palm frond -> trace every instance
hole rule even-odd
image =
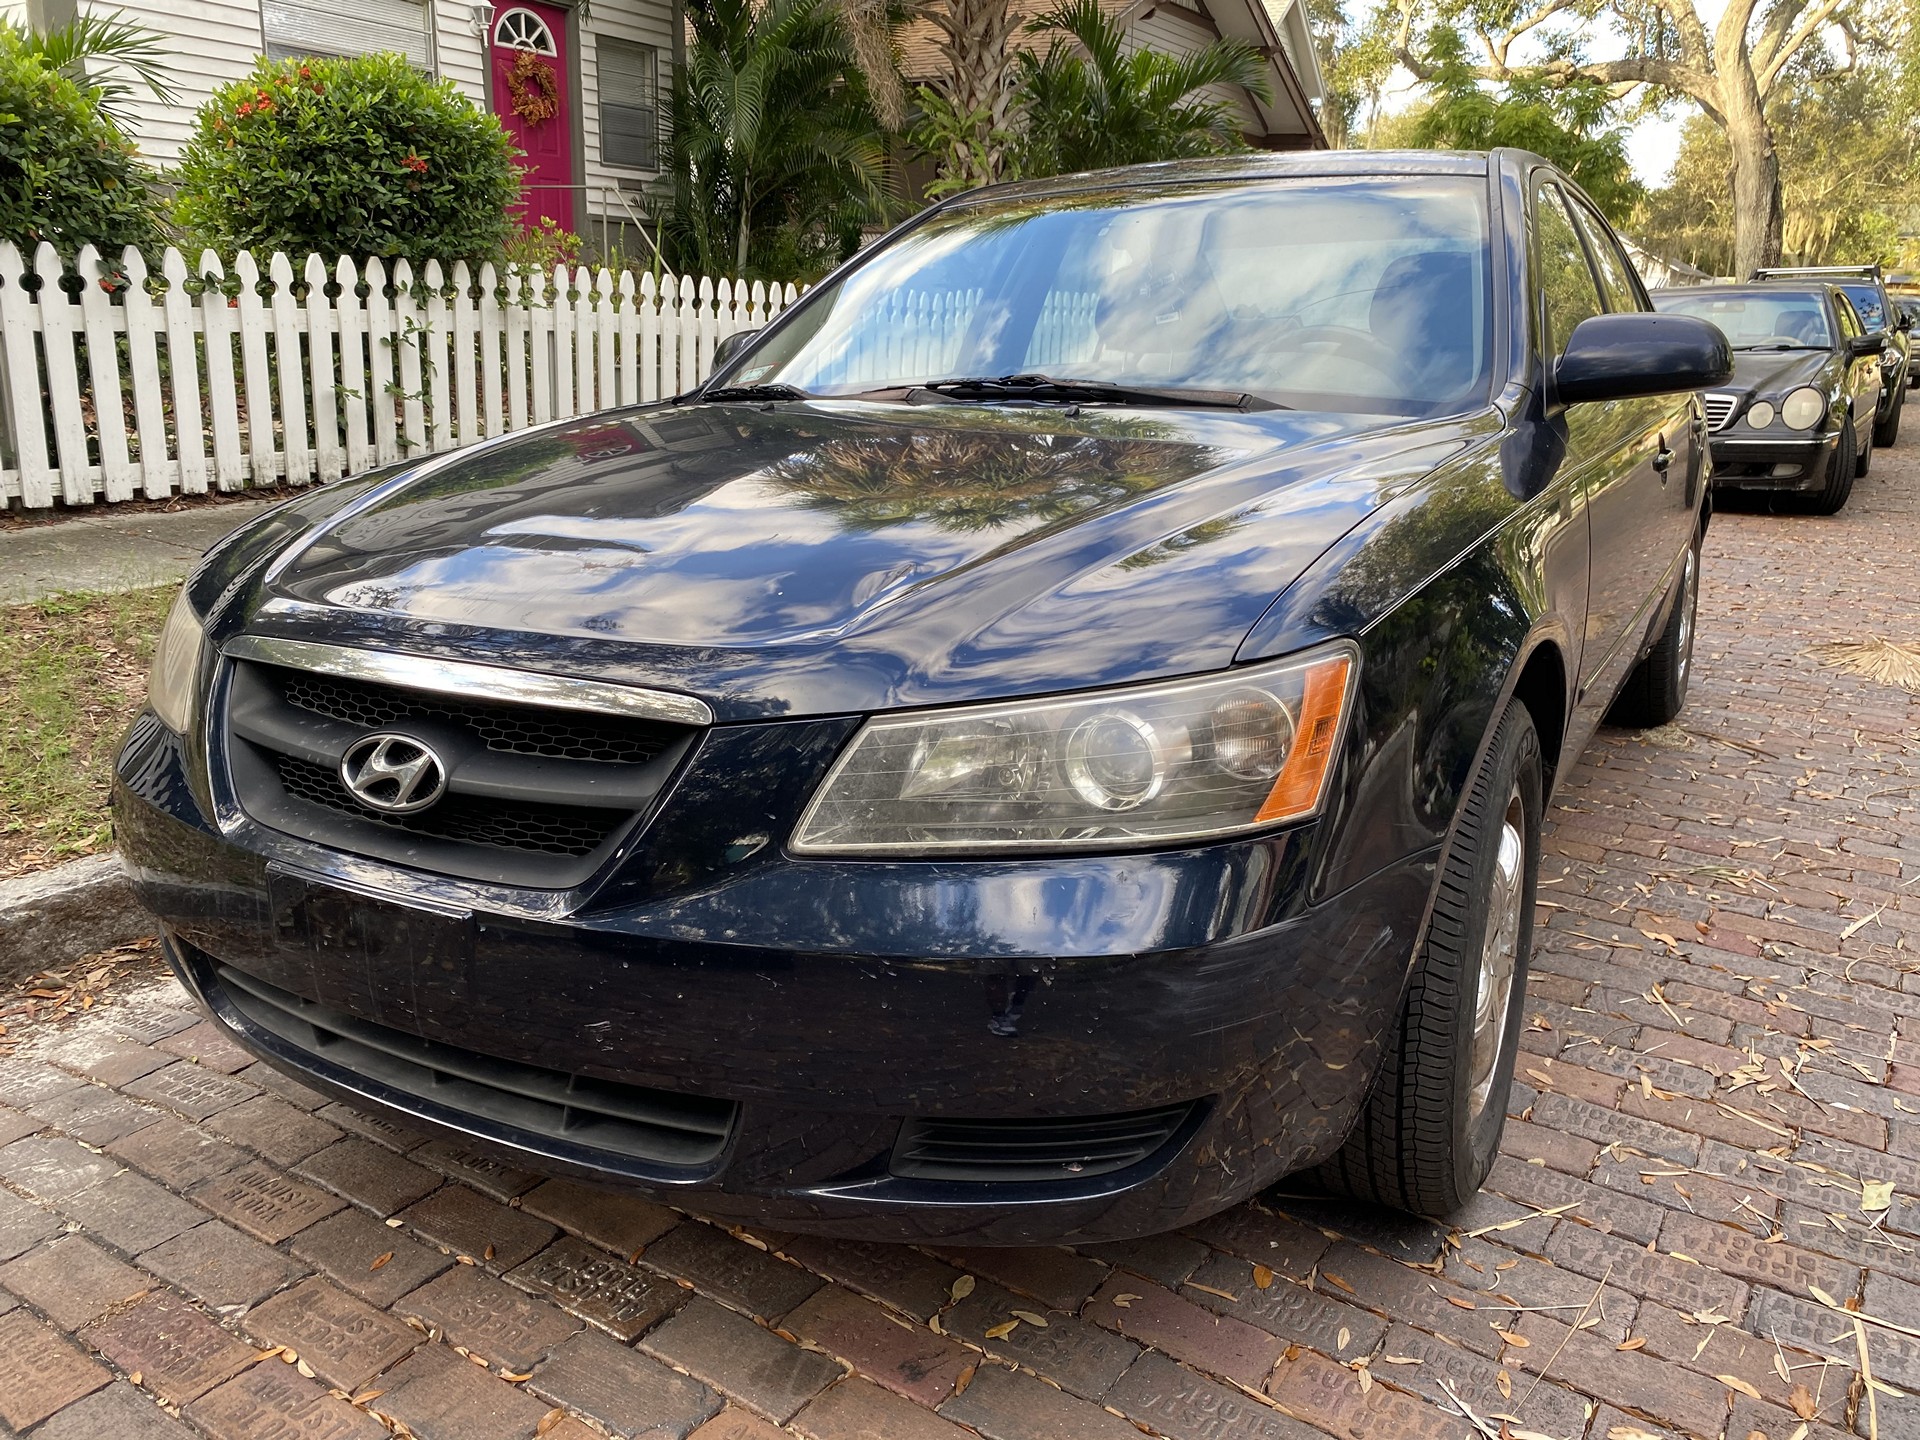
[[[4,22],[23,51],[40,56],[45,62],[91,90],[101,108],[120,125],[127,122],[126,104],[133,96],[133,87],[118,72],[128,72],[164,104],[176,103],[176,94],[167,82],[169,71],[161,35],[129,19],[122,10],[104,14],[82,14],[59,26],[40,31]]]

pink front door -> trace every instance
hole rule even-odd
[[[495,14],[490,55],[494,107],[514,144],[525,153],[519,163],[523,170],[522,223],[530,228],[544,218],[570,231],[575,227],[572,97],[568,81],[569,11],[534,0],[503,5]]]

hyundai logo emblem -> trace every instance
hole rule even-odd
[[[447,788],[447,768],[437,753],[420,740],[404,734],[384,732],[363,736],[348,747],[339,764],[340,778],[352,796],[367,808],[390,815],[422,811],[442,798]]]

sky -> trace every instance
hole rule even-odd
[[[1627,151],[1636,178],[1650,186],[1659,186],[1667,180],[1678,153],[1682,128],[1693,107],[1675,106],[1673,115],[1651,116],[1640,121],[1629,133]]]

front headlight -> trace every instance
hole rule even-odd
[[[1812,428],[1824,418],[1826,411],[1826,401],[1819,391],[1809,387],[1804,387],[1794,391],[1786,397],[1781,407],[1781,420],[1789,429],[1804,430]]]
[[[1772,424],[1776,416],[1775,406],[1765,401],[1757,401],[1748,409],[1747,422],[1752,428],[1764,428]]]
[[[800,822],[790,847],[797,854],[890,854],[1096,849],[1219,838],[1310,817],[1321,807],[1358,668],[1357,651],[1343,642],[1291,660],[1206,677],[1061,698],[952,709],[869,721],[830,772]]]
[[[149,682],[149,705],[168,728],[181,735],[188,731],[193,711],[194,689],[199,669],[204,636],[203,622],[190,603],[184,584],[168,615],[155,650]]]

